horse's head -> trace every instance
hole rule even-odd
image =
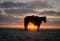
[[[46,24],[47,20],[46,22],[46,17],[42,17],[42,19]]]

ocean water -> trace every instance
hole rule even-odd
[[[19,29],[7,28],[0,28],[0,41],[60,41],[60,29],[40,29],[39,33],[38,31],[30,32],[32,31],[26,31],[23,29]]]

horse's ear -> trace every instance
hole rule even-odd
[[[32,16],[34,16],[33,14]]]
[[[38,17],[37,15],[36,17]]]

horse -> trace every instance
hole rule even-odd
[[[27,30],[27,25],[30,23],[28,22],[35,23],[33,24],[38,26],[37,32],[38,30],[39,32],[39,28],[43,20],[46,24],[47,20],[46,22],[46,17],[40,17],[36,16],[32,15],[34,16],[26,16],[24,19],[24,24],[26,32]]]

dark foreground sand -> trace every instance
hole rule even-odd
[[[60,41],[60,30],[58,29],[41,29],[38,33],[38,31],[31,32],[29,31],[25,31],[22,29],[14,29],[8,28],[10,29],[4,28],[0,28],[0,41]]]

